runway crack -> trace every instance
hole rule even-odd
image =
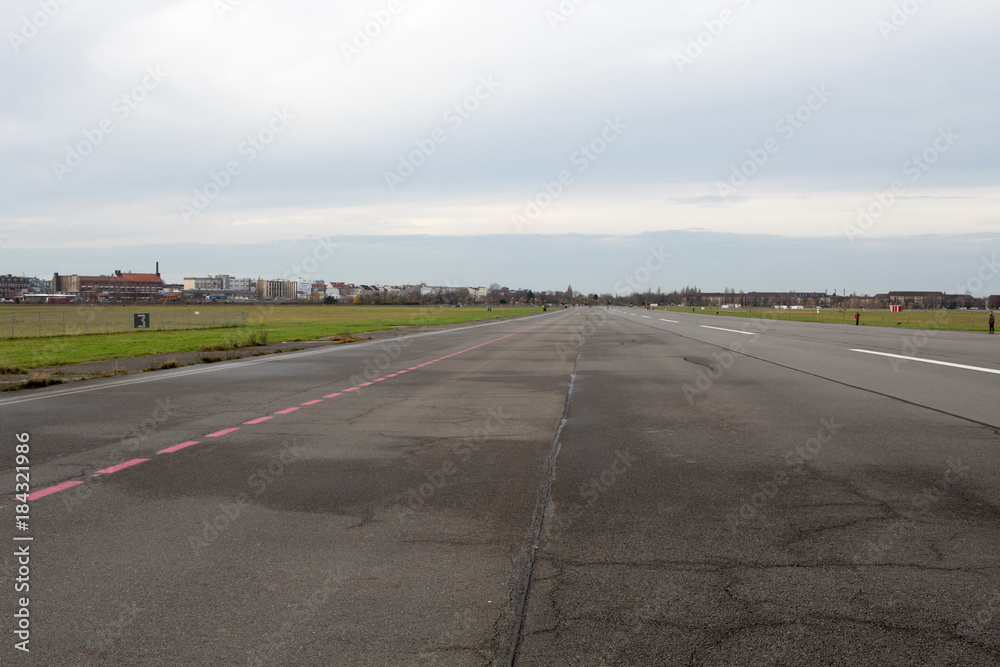
[[[530,594],[532,577],[551,494],[551,487],[554,479],[556,463],[561,446],[561,438],[570,414],[580,348],[578,348],[576,356],[573,360],[565,400],[564,409],[550,447],[544,466],[544,472],[530,527],[520,551],[513,563],[506,614],[508,621],[506,630],[499,638],[499,650],[493,664],[498,667],[513,667],[524,630],[524,622]]]

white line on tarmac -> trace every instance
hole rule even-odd
[[[735,333],[746,335],[758,335],[753,332],[742,331],[716,327],[705,325],[701,325],[700,324],[701,328],[705,328]]]
[[[859,349],[852,349],[850,351],[868,354],[882,356],[910,361],[914,361],[931,364],[963,369],[989,373],[996,374],[1000,374],[1000,370],[947,362],[930,359],[926,359],[867,350]]]
[[[677,321],[666,319],[661,318],[660,321],[672,323],[678,323],[678,321]]]
[[[649,319],[653,319],[649,316],[641,316],[642,318]]]

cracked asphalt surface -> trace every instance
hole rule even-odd
[[[31,653],[14,651],[9,613],[0,659],[5,664],[72,665],[826,665],[997,665],[1000,616],[999,376],[994,374],[861,354],[860,348],[1000,370],[1000,341],[985,335],[943,332],[915,339],[916,331],[742,320],[698,314],[583,308],[481,325],[446,327],[438,332],[25,392],[0,400],[6,454],[0,462],[0,489],[12,496],[14,433],[30,432],[32,490],[71,480],[85,483],[31,502]],[[14,531],[14,502],[0,501],[0,524],[9,541]],[[10,548],[0,554],[0,575],[12,583],[17,567]],[[137,458],[150,460],[113,474],[94,471]],[[355,391],[324,399],[348,387],[412,368]],[[199,443],[165,455],[156,452],[191,440]],[[7,609],[17,600],[9,584]]]

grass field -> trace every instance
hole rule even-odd
[[[245,343],[251,337],[266,332],[268,342],[311,340],[332,336],[391,329],[400,327],[437,325],[516,316],[542,311],[539,307],[496,307],[489,313],[485,307],[389,306],[292,306],[263,306],[238,309],[246,312],[246,325],[238,327],[56,336],[0,340],[0,368],[29,370],[36,368],[157,354],[188,352],[231,343],[236,338]],[[195,306],[162,306],[173,315],[186,309],[203,313],[213,309]],[[101,311],[106,308],[120,317],[121,307],[93,307],[95,321],[103,321]],[[157,311],[157,307],[141,309],[147,312]],[[230,312],[234,307],[221,307]]]
[[[892,313],[886,309],[861,311],[860,325],[950,330],[979,331],[988,331],[988,311],[938,310],[917,310]],[[719,309],[719,316],[734,318],[761,318],[788,321],[815,322],[854,325],[857,310],[823,309],[817,313],[815,308],[802,310],[789,310],[756,308],[747,313],[747,309]],[[703,311],[700,307],[695,308],[695,312],[703,314],[715,314],[716,308],[706,306]],[[692,307],[670,307],[665,310],[691,313]]]

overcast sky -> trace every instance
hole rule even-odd
[[[799,237],[818,253],[812,265],[790,262],[788,284],[819,290],[837,268],[818,251],[826,244],[904,248],[920,236],[973,239],[967,258],[945,274],[930,266],[927,282],[944,286],[971,276],[1000,240],[1000,39],[1000,4],[993,0],[736,0],[675,2],[578,0],[466,2],[387,0],[340,2],[245,0],[149,1],[15,0],[4,3],[0,55],[0,272],[50,273],[51,266],[14,267],[22,257],[44,257],[45,248],[94,253],[121,269],[112,249],[152,244],[165,270],[190,263],[175,253],[186,244],[217,244],[199,273],[216,273],[239,264],[240,245],[341,236],[438,236],[432,264],[419,252],[388,263],[367,245],[368,281],[380,273],[445,283],[453,235],[511,235],[530,245],[533,236],[588,234],[601,238],[683,230],[707,232],[688,252],[711,254],[713,233]],[[861,291],[932,286],[884,284],[910,272],[905,253],[897,253]],[[757,289],[751,260],[741,285],[723,284],[719,274],[672,276],[682,284]],[[581,289],[601,257],[601,243],[587,243],[575,264]],[[538,287],[545,274],[525,264],[509,283]],[[332,258],[310,277],[351,280]],[[252,274],[283,274],[289,262],[267,263],[266,255]],[[55,270],[84,273],[84,264],[67,261]],[[1000,293],[998,277],[979,292]]]

